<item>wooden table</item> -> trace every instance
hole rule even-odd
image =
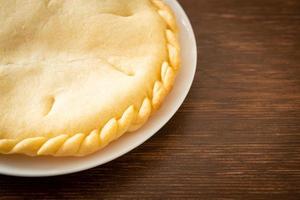
[[[101,198],[110,199],[114,198],[143,199],[181,199],[185,198],[204,199],[300,199],[300,0],[179,0],[187,12],[193,24],[198,42],[198,66],[195,81],[187,99],[173,119],[151,139],[135,150],[120,158],[105,165],[80,173],[64,176],[48,178],[19,178],[0,176],[0,199],[52,199],[94,199]]]

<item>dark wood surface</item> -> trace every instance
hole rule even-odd
[[[199,199],[300,199],[300,0],[179,0],[187,12],[193,24],[198,42],[198,66],[195,81],[188,97],[183,105],[171,121],[152,138],[144,144],[126,155],[109,163],[84,172],[65,176],[46,178],[21,178],[0,176],[0,199],[110,199],[118,198],[139,199],[182,199],[186,198]]]

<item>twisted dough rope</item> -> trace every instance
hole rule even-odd
[[[170,90],[173,85],[175,77],[179,67],[179,46],[177,38],[177,30],[175,18],[169,7],[164,4],[161,0],[151,0],[161,18],[165,21],[167,26],[166,35],[168,54],[168,60],[164,61],[161,67],[161,80],[156,80],[154,84],[152,98],[146,97],[138,110],[132,106],[128,107],[119,119],[113,118],[110,120],[100,129],[93,130],[90,134],[87,135],[80,133],[70,136],[65,134],[54,137],[55,138],[37,137],[29,138],[21,140],[11,139],[0,139],[0,153],[5,154],[25,154],[31,156],[45,155],[60,156],[83,156],[94,152],[104,147],[112,141],[115,140],[128,131],[134,131],[141,127],[147,120],[152,112],[158,109],[163,100]]]

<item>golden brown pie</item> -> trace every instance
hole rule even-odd
[[[157,109],[172,86],[179,67],[179,47],[177,39],[177,28],[174,16],[170,9],[160,0],[22,0],[14,1],[0,0],[0,154],[24,154],[32,156],[41,155],[66,156],[80,156],[92,153],[102,148],[128,131],[134,131],[143,125],[151,114]]]

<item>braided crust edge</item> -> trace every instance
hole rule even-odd
[[[168,60],[166,60],[162,63],[160,79],[155,81],[153,88],[152,98],[146,96],[139,109],[131,105],[127,108],[119,119],[113,118],[106,123],[101,129],[96,129],[87,135],[80,133],[70,136],[66,134],[60,135],[52,138],[40,137],[27,138],[22,140],[10,139],[0,139],[0,153],[5,154],[23,154],[31,156],[41,156],[45,155],[60,156],[83,156],[94,152],[104,147],[114,140],[118,139],[122,135],[126,132],[136,130],[142,126],[153,112],[158,109],[160,105],[173,86],[174,80],[178,70],[180,62],[179,55],[179,47],[177,35],[177,27],[175,18],[170,8],[160,0],[150,0],[156,8],[158,13],[167,24],[166,35],[168,54]]]

